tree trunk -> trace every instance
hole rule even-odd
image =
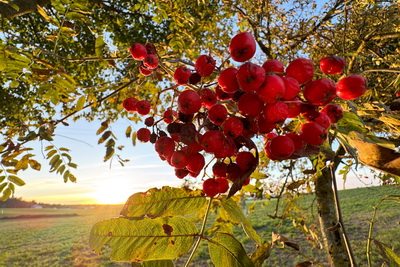
[[[340,231],[341,231],[340,227],[336,227],[338,223],[338,216],[336,210],[334,195],[332,185],[332,176],[328,167],[318,171],[319,174],[315,181],[315,189],[320,227],[320,229],[322,236],[324,248],[327,253],[330,266],[339,267],[351,266],[350,261],[344,241]]]

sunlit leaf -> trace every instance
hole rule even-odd
[[[25,185],[25,182],[21,179],[18,177],[13,175],[9,175],[8,178],[9,181],[19,186],[21,186]]]
[[[263,263],[270,255],[270,253],[271,247],[269,243],[266,243],[262,245],[257,247],[257,248],[251,255],[251,257],[250,257],[256,267],[260,267]]]
[[[78,100],[76,106],[76,111],[77,111],[81,110],[84,106],[86,99],[86,97],[85,96],[81,96]]]
[[[131,136],[132,128],[131,126],[128,126],[125,132],[126,137],[129,138]]]
[[[388,266],[400,266],[400,258],[391,248],[384,244],[376,240],[373,240],[374,243],[379,253],[382,257]]]
[[[261,246],[262,244],[262,240],[260,236],[254,229],[251,223],[236,202],[231,199],[223,199],[221,202],[222,208],[226,210],[231,220],[236,223],[241,223],[243,228],[245,232],[256,244]]]
[[[241,243],[232,235],[225,233],[217,233],[209,242],[208,246],[211,259],[213,263],[216,267],[227,267],[225,266],[234,267],[250,267],[255,266],[254,264],[248,256]]]
[[[6,187],[8,188],[4,189],[2,196],[0,196],[0,201],[5,201],[10,197],[12,193],[12,189],[10,187]]]
[[[342,119],[337,123],[337,127],[336,130],[344,134],[347,134],[353,131],[360,132],[358,133],[363,133],[367,132],[367,130],[363,122],[360,118],[359,116],[352,112],[344,112],[343,115]]]
[[[194,224],[186,219],[178,217],[162,217],[154,219],[131,220],[123,218],[116,218],[98,222],[92,228],[89,241],[90,247],[97,253],[101,252],[101,248],[108,243],[111,247],[111,259],[119,261],[139,261],[162,260],[174,259],[183,255],[189,251],[198,233],[198,231]]]
[[[8,184],[7,182],[5,183],[0,184],[0,194]],[[3,181],[5,178],[5,176],[1,176],[3,177],[0,177],[0,181]]]
[[[201,190],[192,190],[184,188],[173,188],[165,186],[161,189],[154,188],[142,193],[136,193],[130,196],[120,213],[120,215],[128,217],[140,217],[147,216],[152,218],[157,217],[166,216],[189,215],[195,213],[205,205],[206,199]]]

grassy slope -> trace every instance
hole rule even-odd
[[[90,229],[95,222],[117,216],[121,207],[106,207],[92,210],[62,210],[40,209],[8,209],[0,210],[0,216],[16,216],[22,214],[54,214],[77,213],[83,216],[58,218],[48,218],[28,220],[0,220],[0,266],[130,266],[129,264],[119,263],[113,263],[108,260],[107,255],[95,255],[88,246],[88,240]],[[365,250],[366,238],[368,234],[368,223],[372,215],[374,205],[385,195],[394,194],[400,195],[400,187],[374,187],[341,191],[340,198],[345,222],[358,262],[363,267],[366,263]],[[305,240],[306,235],[298,228],[293,229],[292,218],[286,218],[285,220],[271,219],[267,214],[273,214],[276,200],[271,200],[267,206],[263,205],[266,201],[257,201],[253,212],[248,215],[258,233],[262,236],[265,242],[271,241],[271,231],[279,233],[299,244],[301,253],[324,263],[323,252],[313,247],[310,242]],[[400,207],[398,203],[387,202],[380,207],[374,229],[374,238],[391,246],[400,254]],[[292,266],[307,259],[285,249],[274,248],[264,266]],[[314,205],[312,213],[311,209],[294,211],[295,215],[293,218],[303,218],[309,227],[316,223],[315,219],[316,209]],[[198,253],[196,262],[191,266],[211,266],[207,256],[208,252],[207,245],[203,242]],[[240,241],[244,243],[249,252],[254,249],[254,244],[243,233],[240,228],[235,228],[235,234]],[[307,207],[312,207],[313,196],[308,196],[297,201]],[[374,266],[380,266],[381,260],[374,249]],[[278,214],[287,203],[283,202]],[[248,205],[252,204],[249,200]]]

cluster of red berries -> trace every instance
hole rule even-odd
[[[250,138],[260,134],[265,137],[264,153],[272,160],[282,160],[300,157],[306,149],[316,148],[324,143],[327,137],[327,131],[332,123],[338,122],[344,114],[340,105],[330,103],[337,97],[349,100],[360,96],[367,90],[367,79],[358,75],[351,75],[340,80],[337,84],[328,78],[314,79],[314,64],[310,59],[300,58],[291,61],[285,68],[282,62],[275,60],[268,60],[261,66],[248,61],[255,55],[256,43],[251,33],[243,32],[232,38],[229,49],[232,59],[238,62],[244,62],[239,68],[231,67],[216,72],[216,62],[210,55],[202,55],[196,60],[193,71],[185,66],[178,67],[175,71],[173,77],[177,85],[186,85],[191,88],[179,92],[175,109],[168,109],[162,116],[162,121],[167,124],[167,132],[157,129],[154,117],[145,118],[145,125],[153,128],[153,133],[147,128],[140,129],[137,133],[137,138],[143,142],[152,142],[161,159],[165,160],[173,167],[178,178],[183,178],[187,176],[197,177],[205,166],[205,159],[201,151],[211,154],[217,160],[212,166],[213,178],[203,181],[203,190],[207,195],[212,197],[219,193],[225,193],[229,188],[229,181],[234,182],[240,180],[241,185],[247,184],[249,175],[258,166],[258,154]],[[345,60],[336,56],[329,56],[320,60],[320,70],[326,74],[342,74],[346,64]],[[217,73],[218,84],[214,89],[204,84],[194,86],[213,73]],[[293,131],[286,131],[283,126],[299,116],[302,125]]]
[[[139,43],[135,43],[131,45],[130,49],[130,53],[135,60],[137,60],[141,61],[141,65],[139,67],[139,71],[142,75],[147,76],[151,74],[153,70],[157,68],[159,63],[158,60],[156,48],[153,43],[148,43],[145,45]]]

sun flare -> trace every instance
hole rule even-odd
[[[127,180],[118,180],[118,181],[111,179],[106,179],[101,182],[97,187],[93,193],[93,196],[98,204],[124,204],[129,197],[131,195],[135,193],[135,191],[133,188],[132,182]]]

